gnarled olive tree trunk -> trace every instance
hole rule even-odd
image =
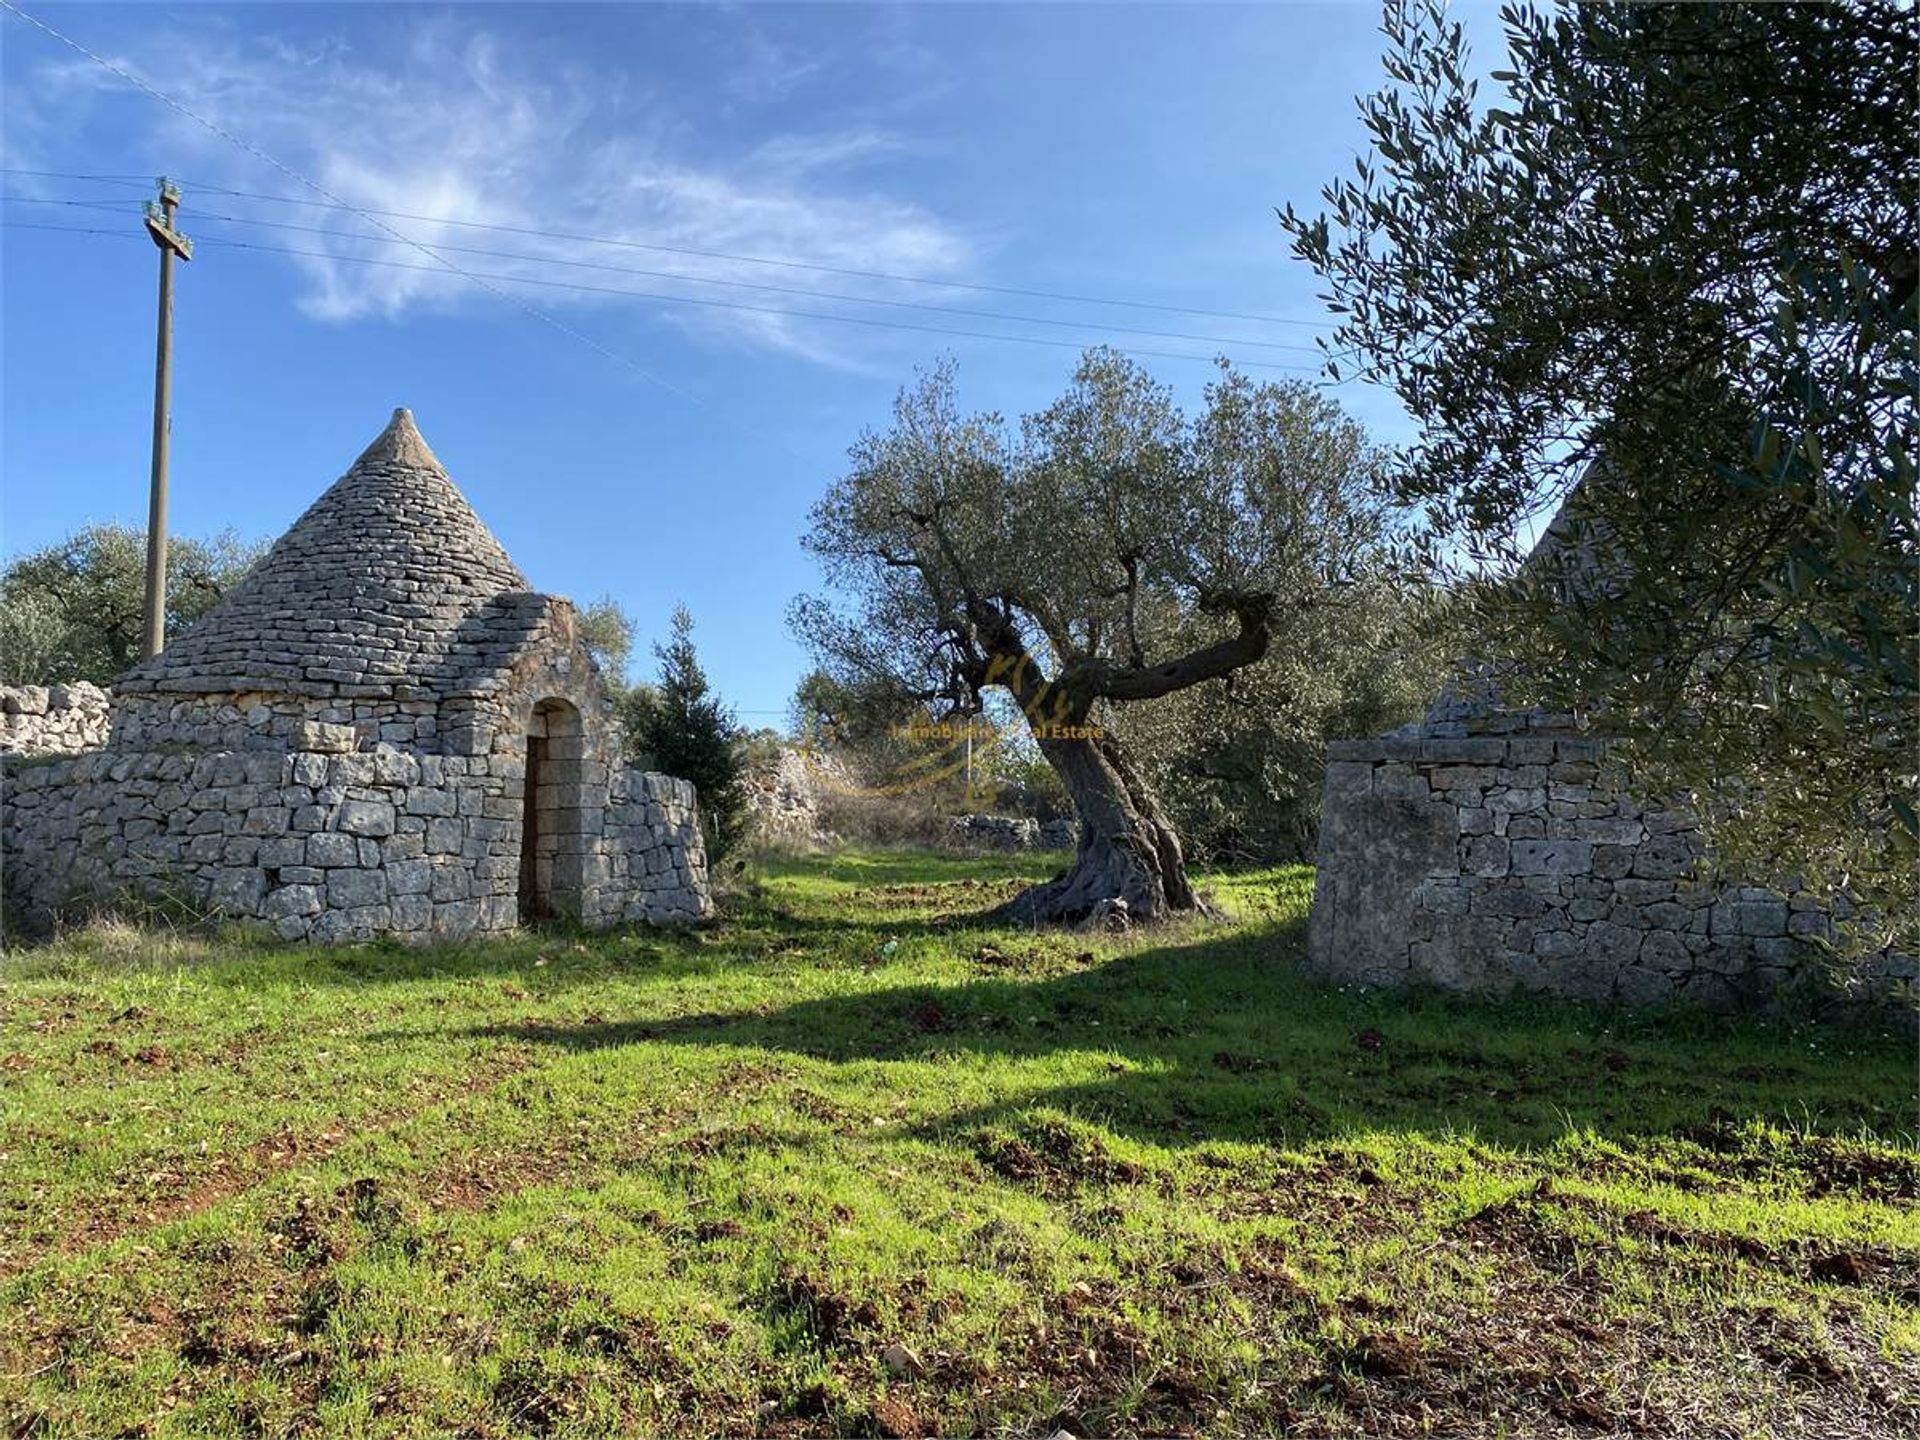
[[[1044,756],[1062,780],[1080,817],[1080,838],[1074,862],[1064,876],[1022,892],[999,911],[996,918],[1016,924],[1076,923],[1095,913],[1106,901],[1123,900],[1129,922],[1154,921],[1199,907],[1186,873],[1181,843],[1148,788],[1112,737],[1062,739],[1043,736],[1037,741]]]

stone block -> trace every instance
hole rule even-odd
[[[1498,766],[1507,763],[1509,740],[1497,737],[1466,737],[1462,738],[1435,738],[1425,741],[1420,748],[1420,757],[1423,762],[1448,765]]]
[[[1411,766],[1403,764],[1388,764],[1375,767],[1373,778],[1373,794],[1424,801],[1430,795],[1431,787],[1427,777],[1415,772]]]
[[[349,800],[342,804],[339,813],[339,829],[350,834],[375,838],[388,836],[394,833],[396,815],[394,806],[384,802]]]
[[[317,721],[304,721],[299,724],[294,733],[293,749],[320,755],[350,754],[357,748],[358,737],[351,724],[333,724]],[[320,783],[315,780],[301,783]]]
[[[1615,991],[1617,1000],[1624,1005],[1643,1007],[1670,1000],[1676,991],[1671,976],[1663,970],[1640,965],[1623,968],[1616,978]]]
[[[1552,738],[1535,736],[1517,736],[1508,741],[1508,762],[1514,765],[1547,765],[1553,763],[1556,758],[1555,742]]]
[[[357,840],[352,836],[333,832],[322,832],[309,835],[306,842],[306,861],[308,865],[323,868],[331,868],[357,865],[359,861]]]
[[[276,836],[284,834],[289,829],[291,813],[288,809],[278,806],[263,806],[246,811],[242,823],[242,833],[257,836]]]
[[[454,938],[477,934],[483,927],[486,913],[483,902],[463,899],[447,903],[434,903],[431,926],[435,933]]]
[[[1323,805],[1330,806],[1345,803],[1355,798],[1372,794],[1373,766],[1365,763],[1340,761],[1331,763],[1326,768],[1323,795]]]
[[[1581,938],[1570,930],[1541,930],[1532,934],[1532,953],[1540,957],[1564,958],[1578,953],[1582,943]]]
[[[1504,790],[1495,790],[1488,794],[1486,801],[1487,807],[1497,813],[1519,814],[1541,810],[1547,803],[1546,790],[1541,787],[1511,787]]]
[[[1597,844],[1630,846],[1640,844],[1645,830],[1638,819],[1606,818],[1584,818],[1576,821],[1575,833],[1581,838],[1591,840]]]
[[[307,916],[319,913],[323,908],[322,893],[319,886],[311,884],[287,884],[275,889],[265,897],[260,910],[261,917],[275,920],[295,916]]]
[[[1547,899],[1534,891],[1520,886],[1509,885],[1472,895],[1469,912],[1475,916],[1486,916],[1507,919],[1533,920],[1545,915],[1552,907]]]
[[[349,910],[380,904],[388,898],[387,876],[381,870],[339,869],[329,873],[326,884],[326,904],[330,910]]]
[[[430,892],[434,866],[426,859],[408,859],[397,861],[390,861],[385,868],[388,879],[389,894],[395,897],[426,894]]]
[[[1727,898],[1712,907],[1709,933],[1717,939],[1724,937],[1741,937],[1786,936],[1788,909],[1784,899],[1743,900]]]
[[[373,785],[375,778],[374,758],[371,754],[351,753],[334,756],[329,763],[327,785],[331,787],[348,789]]]
[[[403,786],[415,783],[419,775],[419,765],[417,759],[409,753],[382,745],[373,752],[374,772],[375,783],[391,786]]]
[[[222,868],[212,876],[208,899],[214,908],[226,915],[248,917],[257,915],[265,889],[265,874],[256,867]]]
[[[1617,845],[1600,844],[1593,846],[1592,873],[1598,879],[1617,879],[1629,875],[1636,851],[1633,847]]]
[[[1593,849],[1590,843],[1580,840],[1516,840],[1509,841],[1511,872],[1516,875],[1571,876],[1586,873],[1591,865]]]
[[[1462,842],[1462,867],[1465,873],[1476,876],[1495,877],[1507,875],[1509,868],[1509,842],[1505,839],[1489,835],[1473,837]]]
[[[1468,789],[1483,790],[1495,783],[1496,769],[1491,766],[1447,765],[1435,767],[1430,773],[1429,782],[1435,791]]]
[[[406,812],[410,815],[430,817],[445,817],[455,815],[457,807],[454,795],[443,789],[417,785],[406,792],[403,802]]]

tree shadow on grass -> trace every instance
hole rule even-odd
[[[1757,1116],[1818,1131],[1892,1133],[1912,1123],[1911,1056],[1901,1037],[1826,1028],[1800,1030],[1688,1013],[1635,1014],[1525,996],[1503,999],[1332,987],[1305,978],[1298,966],[1304,925],[1298,920],[1261,930],[1186,939],[1086,965],[1043,952],[1022,972],[1016,943],[981,947],[997,968],[961,983],[909,985],[797,1002],[773,1012],[718,1012],[627,1023],[483,1026],[469,1034],[590,1051],[639,1043],[770,1049],[837,1063],[876,1061],[926,1066],[962,1054],[1059,1065],[1076,1078],[999,1105],[942,1118],[941,1126],[987,1121],[1010,1110],[1055,1107],[1162,1145],[1241,1140],[1285,1144],[1374,1130],[1471,1133],[1493,1143],[1537,1147],[1577,1127],[1616,1137],[1667,1134]]]

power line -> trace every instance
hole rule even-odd
[[[0,167],[0,174],[137,185],[143,188],[151,186],[153,178],[128,174],[75,173],[14,167]]]
[[[1097,322],[981,310],[880,297],[863,296],[648,269],[590,261],[436,243],[438,249],[454,253],[506,259],[818,299],[1070,329],[1096,329],[1112,333],[1229,346],[1247,346],[1315,355],[1323,353],[1318,347],[1253,339],[1165,331]],[[199,211],[196,219],[264,227],[380,244],[394,243],[375,236],[344,235],[336,229]],[[0,195],[0,202],[59,206],[120,212],[127,208],[123,202]]]
[[[1088,342],[983,332],[911,324],[907,322],[753,305],[741,302],[590,285],[529,277],[458,271],[472,279],[675,304],[681,304],[945,336],[1083,350]],[[317,250],[307,250],[215,237],[203,237],[198,244],[418,272],[441,273],[436,267],[370,257],[348,257]],[[112,229],[5,221],[0,228],[48,230],[122,238],[139,238]],[[1118,350],[1141,357],[1211,363],[1210,356],[1117,346]],[[1249,360],[1238,362],[1248,368],[1315,374],[1321,367]]]
[[[1108,306],[1317,329],[1325,329],[1328,322],[1099,296],[1092,296],[833,266],[774,257],[754,256],[637,241],[631,239],[553,231],[389,210],[363,209],[336,200],[331,204],[361,214],[573,242],[644,250],[740,263],[773,266],[890,282]],[[327,208],[328,202],[228,188],[206,182],[182,180],[197,191],[288,205]],[[0,167],[0,173],[28,173],[56,178],[110,178],[106,177],[61,176],[58,172],[13,172]]]
[[[20,7],[14,0],[0,0],[0,6],[179,114],[269,166],[336,207],[353,212],[379,230],[435,261],[441,268],[468,279],[530,315],[650,381],[699,406],[705,402],[641,367],[629,358],[610,349],[522,299],[501,290],[435,252],[432,248],[402,234],[371,214],[350,204],[254,145],[191,110],[181,102],[91,50]]]

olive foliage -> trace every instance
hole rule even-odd
[[[1318,270],[1340,324],[1329,342],[1332,374],[1390,384],[1420,429],[1391,473],[1400,496],[1425,505],[1467,581],[1485,654],[1509,658],[1513,698],[1590,709],[1627,738],[1646,784],[1696,801],[1722,854],[1911,912],[1920,827],[1913,800],[1920,738],[1920,535],[1915,515],[1914,407],[1920,161],[1915,9],[1905,3],[1507,6],[1502,12],[1508,56],[1493,104],[1481,97],[1460,27],[1429,0],[1388,0],[1384,88],[1360,103],[1372,150],[1324,190],[1322,214],[1282,213],[1296,254]],[[1557,505],[1556,547],[1520,568],[1529,537]]]
[[[60,541],[13,557],[0,572],[0,679],[9,684],[108,683],[143,658],[147,535],[141,528],[103,522],[83,527]],[[266,550],[263,543],[244,541],[228,530],[207,540],[173,536],[168,545],[167,634],[173,638],[187,631],[218,604]]]

